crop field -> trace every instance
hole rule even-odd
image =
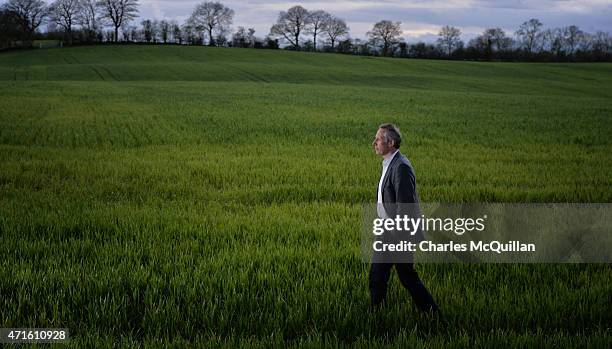
[[[395,275],[391,279],[387,308],[369,313],[368,267],[360,257],[361,204],[375,201],[381,162],[370,146],[379,123],[395,122],[405,137],[401,150],[414,164],[422,202],[612,202],[612,64],[541,64],[428,61],[265,50],[166,46],[99,46],[0,53],[0,328],[70,328],[70,347],[163,345],[244,346],[314,346],[489,347],[493,346],[608,347],[612,345],[612,270],[608,264],[418,264],[417,270],[444,313],[438,320],[420,315]]]

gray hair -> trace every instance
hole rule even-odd
[[[383,129],[387,132],[385,132],[385,137],[386,141],[393,141],[394,147],[399,150],[401,143],[401,139],[402,137],[400,131],[398,127],[391,123],[384,123],[379,126],[379,129]]]

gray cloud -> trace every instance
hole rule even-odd
[[[375,22],[385,19],[402,22],[405,37],[408,41],[434,38],[441,25],[452,25],[461,28],[467,38],[472,37],[488,27],[500,27],[511,33],[523,22],[531,18],[538,18],[548,27],[566,26],[574,24],[589,32],[600,30],[612,32],[612,0],[503,0],[499,1],[483,0],[419,0],[413,1],[389,0],[378,1],[362,0],[344,0],[331,2],[319,0],[310,0],[297,2],[280,0],[257,0],[241,1],[229,0],[222,3],[236,11],[234,26],[255,27],[257,36],[265,36],[281,11],[298,4],[310,9],[324,9],[346,20],[350,27],[352,37],[364,37]],[[199,1],[187,0],[141,0],[141,13],[143,17],[171,18],[184,20]]]
[[[483,31],[486,27],[500,27],[511,33],[523,22],[531,18],[539,18],[546,27],[558,27],[570,25],[576,25],[589,32],[600,30],[612,32],[612,0],[502,0],[498,1],[486,0],[384,0],[380,1],[362,0],[342,0],[338,1],[306,0],[297,2],[282,0],[250,0],[244,1],[230,0],[220,1],[235,11],[234,26],[252,27],[256,29],[256,35],[262,37],[268,34],[271,25],[275,22],[279,12],[298,4],[312,10],[323,9],[345,19],[351,29],[351,36],[363,38],[375,22],[385,19],[402,22],[402,28],[407,41],[434,39],[442,25],[451,25],[459,27],[464,34],[464,38],[468,39]],[[199,0],[140,0],[140,12],[141,18],[186,20]],[[1,4],[7,0],[0,0]]]

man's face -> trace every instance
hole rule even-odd
[[[386,134],[386,130],[382,129],[378,129],[374,140],[372,144],[377,155],[384,156],[388,154],[393,150],[392,143],[393,142],[387,141],[385,136]]]

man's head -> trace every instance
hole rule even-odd
[[[374,140],[372,144],[377,155],[383,156],[383,157],[391,153],[400,148],[401,142],[401,134],[398,128],[394,125],[390,123],[386,123],[379,126],[379,127]]]

